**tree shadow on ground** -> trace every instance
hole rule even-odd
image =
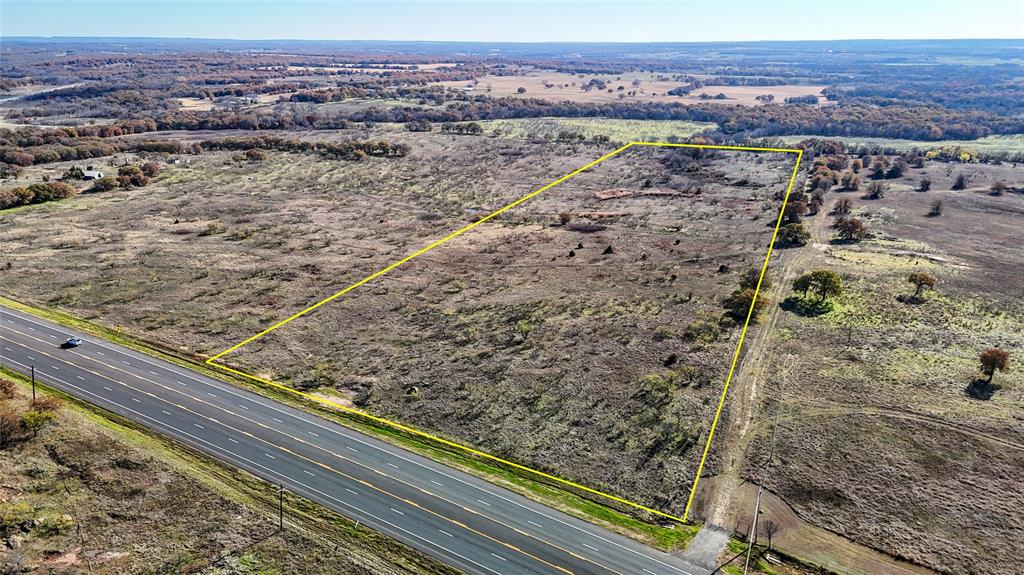
[[[835,237],[829,240],[829,244],[835,246],[854,245],[860,243],[864,239],[855,239]]]
[[[834,309],[832,302],[828,300],[820,300],[806,297],[790,296],[779,304],[781,309],[807,317],[813,317],[822,315],[830,312]]]
[[[999,387],[983,379],[975,379],[965,388],[965,392],[970,398],[986,401],[991,399]]]
[[[915,305],[920,305],[926,303],[927,299],[921,296],[917,296],[905,294],[901,294],[896,297],[898,302],[905,303]]]

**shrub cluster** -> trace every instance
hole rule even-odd
[[[77,188],[62,182],[34,183],[25,187],[18,187],[4,190],[0,190],[0,210],[25,205],[36,204],[68,198],[77,194]]]

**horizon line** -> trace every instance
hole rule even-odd
[[[528,45],[654,45],[665,44],[696,45],[700,44],[785,43],[880,42],[920,42],[925,41],[960,42],[983,41],[1006,42],[1024,42],[1024,37],[1017,38],[1003,37],[974,37],[944,38],[940,37],[874,38],[797,39],[711,40],[697,41],[675,40],[630,41],[502,40],[453,40],[395,39],[319,38],[315,39],[291,38],[236,38],[189,36],[108,36],[93,35],[73,36],[7,35],[0,33],[0,43],[7,41],[38,40],[49,41],[72,40],[192,40],[234,42],[281,42],[368,43],[441,44],[505,44]]]

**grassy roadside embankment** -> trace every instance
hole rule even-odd
[[[387,427],[354,414],[331,409],[324,405],[277,388],[260,384],[213,369],[197,358],[146,341],[125,332],[82,319],[58,310],[36,308],[0,295],[0,304],[113,342],[205,375],[257,392],[262,395],[303,409],[347,427],[373,436],[494,483],[549,506],[667,551],[685,548],[700,529],[696,526],[675,524],[662,525],[649,518],[640,518],[583,496],[541,481],[516,468],[500,466],[488,460],[453,450],[411,434]]]
[[[0,455],[5,464],[0,476],[4,490],[0,516],[23,525],[43,525],[22,533],[6,561],[29,568],[44,567],[53,573],[76,572],[86,566],[90,572],[215,572],[233,566],[237,573],[284,573],[301,567],[307,573],[325,573],[452,574],[458,572],[400,543],[303,498],[285,494],[285,531],[277,532],[278,499],[275,486],[129,420],[37,382],[37,393],[61,398],[65,407],[56,422],[34,437],[10,444]],[[0,366],[0,378],[18,383],[16,396],[7,402],[17,408],[31,396],[29,378]],[[60,518],[61,529],[47,528],[49,523],[58,524],[53,518]]]

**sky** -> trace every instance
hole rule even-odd
[[[30,36],[179,37],[232,39],[420,40],[520,42],[676,42],[699,41],[971,38],[1022,38],[1024,31],[1024,1],[982,0],[856,0],[700,0],[624,1],[550,0],[546,2],[399,0],[356,1],[340,0],[215,0],[170,2],[165,0],[0,0],[0,36]]]

